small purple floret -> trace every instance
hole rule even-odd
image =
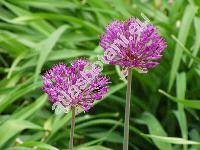
[[[114,65],[118,65],[124,68],[134,68],[143,72],[147,72],[149,68],[153,68],[160,63],[155,61],[159,59],[163,56],[162,55],[163,50],[167,47],[165,40],[161,37],[156,27],[146,22],[143,22],[138,19],[131,18],[123,22],[119,21],[115,21],[108,25],[105,33],[101,35],[100,44],[100,45],[104,50],[104,62],[110,64]]]
[[[72,65],[69,67],[64,64],[59,64],[54,66],[42,76],[44,85],[42,89],[46,93],[47,93],[50,99],[50,100],[53,104],[58,102],[62,104],[65,109],[70,110],[72,106],[73,107],[83,108],[87,112],[93,105],[94,100],[98,100],[102,99],[108,91],[108,86],[109,80],[106,76],[102,75],[101,70],[97,65],[91,63],[87,60],[83,59],[79,59],[72,62]]]

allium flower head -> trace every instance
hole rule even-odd
[[[109,81],[107,77],[102,75],[101,70],[102,72],[102,68],[97,64],[93,64],[88,61],[89,60],[80,59],[72,62],[71,66],[69,67],[64,64],[59,64],[54,66],[48,71],[43,75],[43,83],[44,85],[42,89],[45,92],[49,95],[50,101],[55,105],[61,105],[63,110],[64,108],[65,112],[69,111],[71,107],[79,108],[83,108],[86,112],[87,111],[92,107],[94,100],[100,100],[108,91],[108,85]]]
[[[163,50],[167,47],[165,40],[161,37],[156,28],[156,27],[146,22],[147,21],[143,22],[138,19],[131,18],[123,22],[119,21],[115,21],[108,25],[106,29],[106,31],[102,36],[101,34],[100,45],[104,50],[104,62],[110,64],[118,65],[124,68],[134,68],[142,71],[147,73],[148,69],[152,68],[159,64],[159,63],[154,60],[156,60],[162,58],[162,54]]]

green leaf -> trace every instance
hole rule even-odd
[[[63,62],[63,59],[67,59],[76,57],[85,56],[96,56],[96,53],[93,52],[88,50],[73,50],[68,49],[64,50],[57,50],[51,51],[46,61],[44,62],[53,61],[58,61],[62,60]],[[37,58],[35,57],[34,57],[30,59],[19,68],[15,70],[20,71],[21,71],[31,67],[33,67],[38,64],[34,63],[37,62]]]
[[[131,15],[127,10],[125,4],[126,3],[122,0],[113,0],[113,3],[116,8],[116,10],[120,12],[121,14],[127,18],[131,16]]]
[[[106,125],[118,125],[122,127],[123,127],[124,124],[121,122],[111,119],[94,119],[96,120],[92,120],[85,122],[84,122],[80,124],[76,125],[75,129],[77,130],[92,126],[99,125],[103,124],[102,125],[108,124]],[[135,127],[130,125],[130,131],[131,131],[140,135],[141,132],[136,128]],[[147,138],[143,136],[142,137],[149,142]]]
[[[22,120],[9,120],[5,122],[0,126],[0,148],[3,147],[4,144],[11,138],[25,129],[44,130],[43,129],[43,128],[35,124],[28,121]]]
[[[200,100],[194,100],[180,99],[172,96],[162,90],[159,89],[159,92],[167,97],[171,100],[175,102],[180,103],[187,107],[190,107],[194,109],[200,109]]]
[[[200,17],[195,17],[194,22],[196,36],[195,34],[195,40],[194,45],[192,49],[193,49],[193,53],[191,54],[195,57],[196,57],[200,48],[200,33],[199,35],[200,31]],[[193,60],[190,60],[189,66],[190,68],[193,62]]]
[[[14,36],[7,32],[4,32],[0,31],[0,44],[3,48],[4,46],[4,48],[6,52],[7,53],[11,56],[14,57],[19,56],[20,58],[23,54],[24,53],[28,51],[27,47],[19,41],[18,41],[17,37]]]
[[[122,124],[115,120],[111,119],[95,119],[97,120],[93,120],[86,122],[82,123],[78,125],[76,125],[75,130],[77,130],[88,127],[101,124],[109,124],[107,125],[111,124],[109,125],[117,124],[121,124],[122,126]]]
[[[113,126],[108,132],[103,130],[99,131],[96,134],[95,131],[91,134],[89,134],[87,135],[95,138],[99,138],[98,139],[88,142],[85,143],[78,146],[79,147],[84,147],[94,145],[98,143],[99,145],[105,141],[110,142],[115,142],[122,143],[123,139],[123,137],[122,137],[117,133],[113,131],[120,125],[119,123],[123,124],[122,123],[120,119],[117,124],[113,125]]]
[[[61,50],[53,51],[49,54],[48,61],[52,61],[65,59],[70,58],[74,58],[82,56],[96,56],[96,53],[92,51],[86,50],[72,50],[68,49],[70,50],[64,49],[66,50]]]
[[[42,41],[36,49],[38,50],[40,54],[39,55],[39,60],[38,60],[36,69],[35,74],[35,81],[37,80],[42,68],[42,67],[46,60],[49,54],[52,50],[55,45],[59,39],[60,37],[67,28],[67,27],[68,26],[64,25],[60,27],[57,30],[51,34],[46,40]]]
[[[102,132],[98,133],[93,133],[86,135],[93,138],[98,138],[96,139],[101,138],[107,136],[106,138],[105,137],[105,141],[109,142],[118,143],[123,143],[123,137],[118,134],[114,132],[109,134],[108,137],[106,133],[107,132]]]
[[[149,137],[153,139],[164,143],[177,144],[192,145],[200,145],[200,142],[193,141],[187,140],[181,138],[171,137],[166,137],[154,135],[148,134],[142,134],[145,136]]]
[[[190,57],[191,57],[191,59],[195,61],[195,62],[199,64],[200,62],[200,58],[195,56],[193,56],[193,54],[180,42],[173,34],[172,37],[177,43],[178,44],[179,44],[185,53]]]
[[[103,31],[100,28],[93,24],[89,22],[75,17],[64,15],[60,15],[52,13],[37,13],[39,14],[26,15],[18,17],[12,20],[12,22],[19,23],[23,24],[21,23],[37,20],[46,19],[50,19],[66,21],[72,23],[74,23],[76,25],[80,26],[80,25],[84,27],[97,33],[101,33]]]
[[[112,150],[112,149],[101,146],[89,146],[91,147],[85,147],[78,148],[76,149],[75,147],[75,150]]]
[[[20,0],[14,1],[16,0],[9,0],[13,2],[13,3],[20,4],[21,4],[34,7],[39,8],[54,10],[56,9],[54,8],[68,8],[73,9],[77,7],[78,6],[74,3],[69,1],[63,0],[56,1],[54,0],[33,0],[35,1],[29,0]]]
[[[10,78],[15,68],[20,61],[25,57],[25,53],[23,53],[17,57],[13,62],[10,68],[8,73],[7,78]]]
[[[7,150],[32,150],[32,148],[29,148],[21,146],[14,146],[16,147],[11,147],[4,149]]]
[[[54,29],[49,23],[43,20],[42,20],[38,22],[29,22],[30,26],[37,30],[38,31],[46,36],[50,36],[49,35]],[[5,5],[5,6],[15,14],[18,16],[27,15],[34,15],[31,12],[24,9],[20,7],[18,7],[10,3],[6,2],[3,0],[1,1],[0,2],[1,3]],[[9,20],[9,22],[16,23],[14,22],[13,22]]]
[[[176,118],[177,117],[179,125],[180,126],[183,139],[187,140],[188,136],[187,122],[186,117],[184,110],[184,105],[179,103],[178,104],[178,109],[179,110],[175,111]],[[186,75],[184,72],[180,74],[177,74],[177,84],[176,88],[177,94],[177,98],[183,99],[185,98],[186,86]],[[188,150],[187,145],[184,145],[184,150]]]
[[[186,44],[186,40],[188,36],[190,27],[191,27],[192,21],[194,17],[197,10],[197,7],[193,5],[188,5],[185,10],[184,16],[183,17],[182,22],[178,36],[178,40],[184,45]],[[170,73],[170,77],[169,82],[168,91],[170,91],[173,85],[176,75],[178,71],[179,66],[181,61],[182,55],[183,50],[179,44],[177,43],[175,48],[175,52],[174,55],[171,69]]]
[[[149,15],[148,16],[153,18],[159,22],[169,23],[169,19],[164,13],[160,11],[155,9],[155,7],[149,5],[145,5],[142,3],[138,4],[139,6],[139,11],[143,13],[145,13],[145,15]]]
[[[199,129],[192,129],[189,133],[190,138],[191,140],[200,142],[200,134],[198,130]],[[200,145],[192,145],[193,150],[194,149],[198,149],[196,150],[200,149]]]
[[[31,104],[30,104],[27,106],[23,108],[19,111],[15,113],[14,112],[10,119],[18,119],[22,120],[27,118],[33,115],[33,113],[34,113],[42,107],[45,103],[46,101],[47,103],[47,95],[43,95],[39,97],[36,101]]]
[[[19,98],[32,91],[41,86],[41,82],[38,82],[30,84],[30,81],[27,82],[22,84],[15,88],[3,99],[1,99],[0,104],[0,112],[1,112],[6,108],[12,103],[15,101]]]
[[[28,147],[36,148],[35,147],[38,149],[39,147],[39,149],[48,150],[59,150],[59,149],[55,147],[45,143],[33,141],[27,141],[21,144],[19,144],[19,146]]]
[[[137,123],[143,124],[147,125],[147,126],[149,130],[150,134],[161,136],[167,137],[167,133],[166,133],[161,125],[157,119],[151,114],[147,112],[145,113],[143,113],[141,117],[137,119],[136,120]],[[158,139],[152,139],[153,141],[160,150],[172,150],[172,148],[170,144],[164,143],[161,141],[156,140]]]

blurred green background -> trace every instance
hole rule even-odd
[[[130,124],[130,150],[198,150],[200,143],[200,100],[200,60],[198,53],[200,46],[200,0],[184,0],[0,0],[0,150],[16,150],[45,149],[50,150],[63,149],[67,149],[69,140],[70,118],[70,113],[66,115],[55,115],[51,108],[47,97],[41,90],[41,73],[50,68],[54,64],[60,62],[64,62],[68,64],[72,59],[80,57],[88,58],[92,61],[96,61],[99,54],[103,54],[103,50],[98,46],[100,34],[103,32],[107,24],[112,21],[117,19],[124,20],[132,16],[142,19],[144,15],[154,24],[158,27],[163,37],[167,40],[168,46],[163,55],[164,55],[160,65],[146,74],[140,74],[135,71],[133,72],[131,113]],[[89,113],[83,113],[77,116],[75,134],[75,145],[78,150],[121,150],[123,139],[123,126],[126,84],[126,80],[120,80],[119,77],[120,68],[109,65],[104,65],[104,73],[110,77],[112,82],[109,93],[103,100],[96,103]]]

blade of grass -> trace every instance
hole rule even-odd
[[[179,144],[184,145],[182,144],[191,145],[200,145],[200,142],[187,140],[181,138],[171,137],[166,137],[154,135],[148,134],[143,134],[144,136],[149,137],[153,139],[157,140],[161,142],[173,144]]]
[[[43,0],[33,0],[35,1],[29,0],[20,0],[14,1],[16,0],[9,0],[14,3],[19,4],[25,5],[33,7],[46,9],[51,8],[67,8],[74,9],[78,6],[74,3],[69,1],[63,0],[56,1],[54,0],[47,0],[49,1]]]
[[[196,35],[195,36],[195,42],[194,43],[192,56],[196,57],[200,48],[200,33],[199,35],[200,31],[200,18],[198,17],[196,17],[194,21],[195,31]],[[190,68],[193,62],[193,59],[191,59],[189,65]]]
[[[50,150],[59,150],[59,149],[55,147],[45,143],[33,141],[25,141],[27,142],[23,142],[23,143],[18,145],[18,146],[31,147],[35,149],[35,148],[39,149]]]
[[[182,22],[178,35],[178,40],[185,45],[187,37],[188,37],[189,32],[192,22],[193,19],[197,10],[197,7],[193,5],[188,5],[185,10],[184,15],[182,21]],[[175,78],[178,71],[179,66],[181,61],[183,49],[182,48],[179,44],[176,44],[175,51],[174,55],[171,69],[170,74],[169,82],[168,91],[170,91],[174,83]]]
[[[0,112],[4,111],[8,106],[22,96],[36,89],[36,88],[41,87],[41,82],[33,83],[35,84],[31,83],[31,85],[28,81],[28,83],[23,84],[16,88],[11,91],[5,98],[0,101]]]
[[[76,25],[81,26],[79,25],[83,26],[91,31],[92,30],[93,32],[100,33],[102,32],[101,28],[100,28],[93,24],[87,21],[77,18],[70,16],[64,15],[60,15],[52,13],[38,13],[36,14],[36,13],[34,14],[21,16],[16,18],[12,20],[12,22],[21,23],[37,20],[46,19],[50,19],[66,21],[72,23],[74,23]]]
[[[110,125],[119,124],[119,126],[123,127],[123,123],[117,121],[113,119],[94,119],[96,120],[91,120],[77,125],[75,129],[78,130],[93,126],[100,125],[106,125],[104,124]],[[131,131],[139,135],[141,134],[138,134],[142,132],[133,126],[130,126],[130,131]],[[142,137],[149,142],[143,135]]]
[[[28,121],[22,120],[9,120],[5,122],[0,126],[0,148],[2,148],[5,143],[11,138],[18,133],[25,129],[32,129],[39,130],[43,130],[43,128],[35,124]]]
[[[28,51],[28,48],[20,42],[18,41],[16,37],[10,36],[12,35],[7,32],[1,31],[0,32],[0,45],[6,50],[6,54],[7,52],[10,56],[15,57],[23,54],[24,53]]]
[[[83,147],[75,149],[76,150],[112,150],[112,149],[104,147],[105,146],[91,146],[87,147]]]
[[[67,50],[59,50],[51,51],[45,62],[50,61],[58,61],[66,59],[74,58],[82,56],[96,56],[96,53],[91,52],[93,51],[85,50],[71,50],[65,49]],[[35,62],[37,62],[37,58],[35,57],[31,57],[31,58],[27,60],[27,61],[22,64],[22,66],[18,67],[15,68],[15,71],[21,71],[31,67],[33,67],[37,65]]]
[[[23,53],[17,57],[13,62],[7,75],[7,79],[9,79],[10,78],[12,74],[15,69],[15,68],[20,61],[25,57],[25,53]]]
[[[46,40],[42,41],[36,49],[40,52],[39,57],[37,64],[37,66],[35,72],[35,80],[36,82],[41,71],[42,67],[44,64],[49,54],[52,50],[55,45],[59,39],[60,37],[67,28],[67,27],[68,26],[64,25],[60,27],[47,38]]]
[[[180,9],[183,5],[183,0],[178,0],[180,1],[173,1],[173,3],[170,13],[170,18],[169,16],[170,20],[174,21],[177,20],[178,15],[173,15],[176,14],[180,13],[180,11],[179,13]]]
[[[4,149],[7,150],[32,150],[32,148],[29,148],[21,146],[13,146],[15,147],[11,147]]]
[[[169,18],[162,12],[158,10],[157,10],[153,7],[149,5],[139,4],[138,5],[139,6],[138,8],[141,12],[145,14],[145,15],[148,14],[148,16],[153,18],[159,22],[169,23]]]
[[[176,112],[175,110],[175,114],[178,120],[179,126],[180,126],[183,139],[187,140],[188,138],[188,134],[187,123],[186,116],[184,110],[184,105],[179,103],[178,104],[178,109]],[[183,72],[179,74],[177,74],[177,84],[176,86],[177,98],[181,99],[185,99],[186,85],[186,76],[184,72]],[[187,150],[188,149],[187,145],[184,145],[184,150]]]
[[[45,104],[46,101],[47,103],[47,95],[43,95],[39,97],[36,101],[31,104],[30,104],[27,106],[23,108],[19,111],[15,113],[14,112],[10,118],[11,119],[19,119],[21,120],[26,119],[31,116]]]
[[[162,90],[159,89],[159,92],[167,97],[171,100],[175,102],[183,104],[185,107],[191,107],[191,108],[200,110],[200,100],[193,100],[179,99],[170,95]]]
[[[199,129],[192,129],[189,134],[191,140],[200,142],[200,134],[198,130]],[[200,145],[192,145],[192,147],[190,148],[196,149],[200,149]]]
[[[115,6],[117,11],[118,11],[124,16],[127,18],[128,18],[132,15],[127,11],[127,6],[126,8],[125,4],[123,0],[114,0],[112,1],[114,5]]]
[[[31,27],[32,27],[38,31],[46,36],[49,36],[50,33],[53,32],[54,29],[50,24],[43,20],[42,20],[38,22],[31,22],[29,23]],[[10,3],[6,2],[3,0],[1,0],[0,3],[2,3],[3,4],[15,14],[18,16],[27,15],[34,15],[31,12],[21,8],[22,7],[18,7]],[[10,21],[13,23],[16,23],[14,22]]]
[[[137,119],[134,120],[138,123],[147,125],[147,126],[149,130],[150,134],[161,136],[167,137],[167,134],[160,123],[159,122],[153,115],[147,112],[143,113],[141,117]],[[164,143],[161,141],[155,140],[157,139],[152,139],[153,141],[160,150],[172,150],[171,144]]]
[[[180,45],[183,50],[188,56],[192,58],[192,61],[193,59],[196,63],[200,63],[200,58],[193,55],[181,42],[173,35],[172,34],[172,38]]]

